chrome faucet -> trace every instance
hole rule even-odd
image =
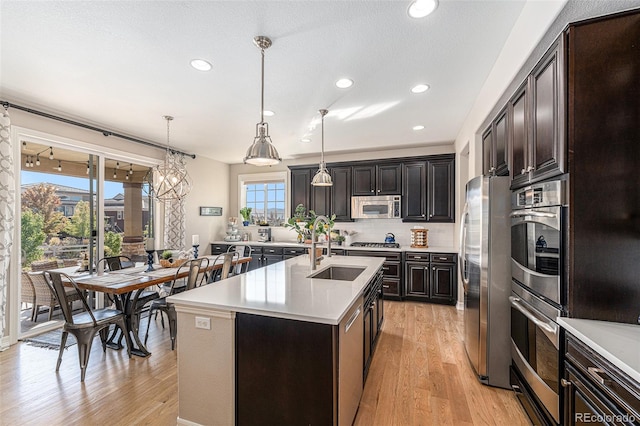
[[[316,263],[317,259],[316,254],[316,228],[317,224],[321,221],[325,223],[328,229],[327,236],[328,234],[328,240],[327,257],[331,257],[331,234],[330,236],[331,229],[329,224],[329,220],[326,216],[320,215],[315,220],[312,227],[311,246],[310,259],[311,257],[311,270],[316,270]]]

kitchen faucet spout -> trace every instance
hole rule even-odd
[[[321,215],[316,217],[312,227],[311,246],[310,256],[311,262],[311,270],[315,270],[317,258],[316,253],[316,228],[319,222],[324,222],[328,229],[327,236],[328,234],[328,240],[327,257],[331,257],[331,237],[330,239],[331,232],[330,221],[325,215]]]

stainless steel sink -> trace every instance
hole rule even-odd
[[[366,268],[364,267],[342,266],[330,266],[330,267],[315,273],[309,276],[309,278],[322,279],[336,280],[351,281],[355,280]]]

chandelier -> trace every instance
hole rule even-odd
[[[191,182],[186,167],[184,156],[176,153],[170,149],[170,123],[174,118],[171,116],[163,116],[167,123],[167,148],[164,162],[153,169],[153,195],[155,199],[162,202],[183,200],[191,189]]]

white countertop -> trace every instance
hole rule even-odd
[[[358,247],[332,244],[332,248],[344,249],[346,250],[379,251],[402,252],[424,252],[447,253],[458,253],[453,247],[441,247],[415,248],[408,246],[402,246],[399,248],[387,248],[365,247]],[[287,242],[287,241],[266,242],[252,241],[243,241],[233,242],[220,240],[218,241],[213,241],[209,244],[241,245],[260,246],[283,247],[300,247],[309,248],[311,244],[298,243],[294,241]],[[327,244],[321,244],[322,248]]]
[[[311,271],[309,254],[300,256],[250,271],[233,277],[172,296],[167,299],[178,307],[183,306],[253,314],[334,325],[338,324],[351,306],[362,293],[369,281],[382,266],[384,258],[352,256],[339,256],[325,257],[315,271]],[[367,268],[353,281],[347,281],[307,278],[313,273],[319,272],[331,265],[360,266]]]
[[[629,324],[592,320],[560,317],[556,320],[561,326],[631,377],[640,384],[640,325]]]

